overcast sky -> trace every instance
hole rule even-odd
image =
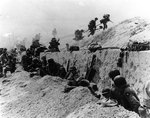
[[[55,27],[57,30],[59,38],[60,37],[68,35],[73,34],[76,29],[87,29],[87,26],[90,20],[96,17],[101,18],[102,18],[103,14],[107,13],[111,14],[111,20],[116,24],[126,19],[135,17],[139,16],[143,18],[150,19],[150,13],[148,13],[150,10],[150,0],[0,0],[0,46],[5,43],[4,42],[8,43],[8,41],[4,40],[3,37],[8,37],[11,35],[13,35],[19,39],[23,39],[23,37],[27,37],[31,41],[33,36],[37,33],[41,33],[42,39],[43,40],[47,40],[51,38],[52,31]]]

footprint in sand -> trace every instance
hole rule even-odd
[[[5,97],[10,95],[9,92],[8,94],[5,94],[1,97]]]
[[[4,80],[3,79],[2,84],[9,83],[11,81],[9,80]]]
[[[22,85],[19,87],[23,88],[27,86],[27,84],[23,84],[25,85]]]
[[[5,102],[4,102],[0,104],[1,106],[7,103]]]

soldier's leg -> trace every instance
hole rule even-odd
[[[5,67],[3,73],[4,71],[4,77],[6,77],[7,71],[10,71],[11,70],[10,67]]]
[[[44,68],[40,68],[40,72],[39,72],[41,77],[43,77],[43,76],[47,75],[47,73],[45,69]]]
[[[10,70],[11,73],[14,73],[16,69],[16,67],[14,65]]]

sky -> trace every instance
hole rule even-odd
[[[103,14],[109,13],[111,15],[111,19],[114,23],[108,25],[112,26],[124,20],[140,16],[142,18],[146,19],[150,19],[150,15],[148,12],[150,9],[149,4],[150,6],[150,1],[148,0],[0,0],[0,47],[9,46],[13,45],[15,43],[19,40],[21,40],[25,38],[29,41],[32,41],[32,39],[35,35],[36,34],[40,33],[42,42],[46,42],[51,40],[52,36],[52,31],[55,27],[57,30],[57,34],[59,38],[64,41],[64,37],[66,37],[70,35],[73,35],[75,30],[78,29],[87,29],[87,24],[88,26],[89,21],[98,16],[99,20],[102,18]]]

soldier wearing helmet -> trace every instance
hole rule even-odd
[[[110,19],[110,14],[104,14],[103,17],[104,18],[100,20],[100,23],[103,24],[103,30],[107,29],[107,24],[108,22],[112,22]]]
[[[51,42],[48,43],[50,44],[48,48],[53,52],[60,52],[59,47],[58,48],[59,44],[60,46],[59,39],[57,40],[56,38],[52,38]]]
[[[88,27],[89,32],[90,30],[90,34],[87,36],[93,35],[94,35],[94,34],[96,30],[96,21],[98,20],[97,16],[95,19],[90,21]]]
[[[38,70],[38,69],[42,67],[42,65],[41,61],[37,58],[36,57],[32,59],[32,61],[31,65],[28,66],[29,72],[33,72]]]
[[[139,98],[138,97],[136,93],[132,87],[130,87],[130,86],[127,82],[125,78],[119,75],[115,77],[114,78],[114,84],[113,88],[110,89],[110,98],[116,100],[117,100],[118,104],[124,107],[125,109],[136,112],[136,113],[140,113],[139,112],[138,110],[141,105],[140,104]]]
[[[66,71],[64,67],[62,67],[64,66],[54,61],[54,59],[50,58],[52,59],[48,59],[47,70],[48,74],[52,76],[58,76],[62,78],[64,78],[65,74],[66,76]]]

